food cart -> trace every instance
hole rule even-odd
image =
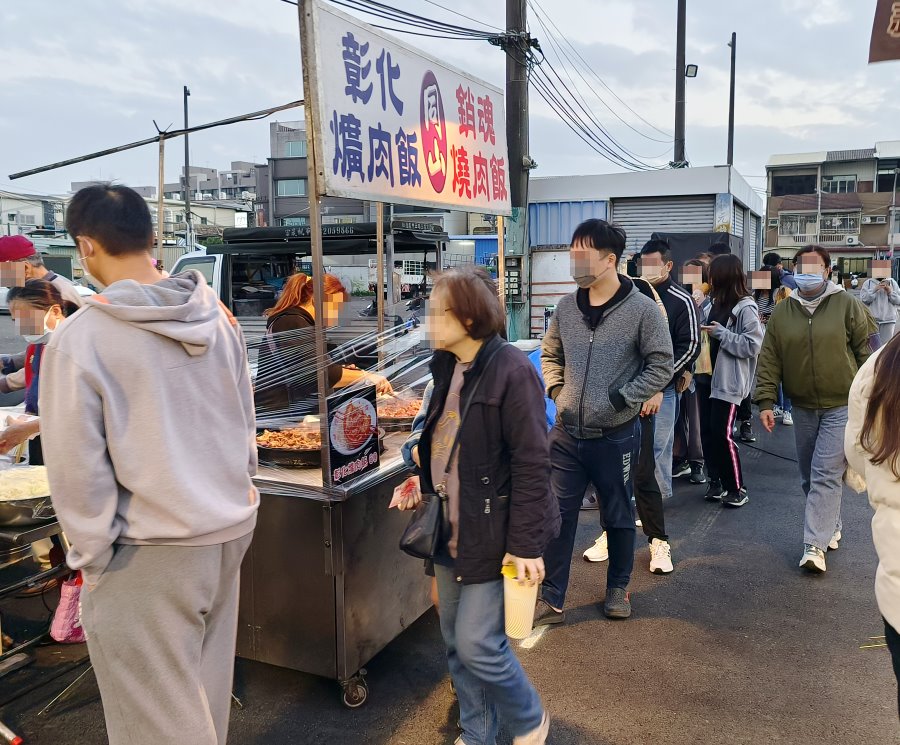
[[[422,562],[400,552],[398,544],[409,515],[388,509],[393,489],[410,475],[399,454],[418,408],[414,400],[426,383],[429,352],[420,342],[420,330],[399,328],[378,332],[375,318],[362,318],[351,308],[339,324],[322,331],[331,346],[354,348],[369,366],[376,366],[393,381],[403,398],[380,403],[387,415],[403,401],[402,416],[379,416],[380,463],[377,469],[346,485],[333,485],[324,477],[318,424],[314,428],[316,450],[260,448],[260,469],[256,480],[261,500],[256,531],[242,568],[237,656],[335,679],[341,684],[344,704],[351,707],[363,705],[368,695],[363,666],[395,637],[431,607],[428,577],[424,575]],[[252,370],[256,371],[265,331],[264,311],[276,303],[278,289],[286,277],[307,263],[311,252],[310,229],[304,226],[225,230],[223,243],[183,257],[173,271],[200,270],[239,321],[245,333]],[[430,223],[384,222],[384,230],[397,254],[439,258],[448,235]],[[330,257],[377,254],[375,222],[350,225],[322,226],[324,253]],[[258,413],[260,430],[273,426],[263,413]]]
[[[428,242],[435,245],[437,267],[445,235],[384,220],[384,205],[394,203],[498,215],[498,252],[503,255],[503,215],[510,214],[503,92],[401,42],[319,0],[299,0],[299,9],[309,160],[309,225],[298,229],[296,239],[308,243],[316,319],[324,319],[324,256],[335,251],[376,254],[377,328],[361,347],[370,348],[379,372],[414,393],[425,387],[427,354],[417,352],[419,330],[394,330],[385,323],[385,278],[393,267],[393,256]],[[374,386],[328,396],[328,342],[345,333],[341,343],[353,345],[354,323],[334,329],[317,320],[314,326],[318,415],[314,422],[296,423],[317,430],[321,467],[295,468],[275,465],[286,453],[266,453],[273,441],[264,434],[258,480],[262,498],[255,536],[243,565],[237,655],[335,679],[343,686],[343,702],[352,708],[366,702],[365,663],[430,607],[429,584],[420,561],[401,553],[397,545],[410,516],[387,509],[394,489],[409,475],[399,452],[411,425],[411,417],[378,417]],[[236,295],[237,282],[253,279],[234,272],[251,247],[239,244],[237,231],[227,233],[209,278],[238,318],[260,312],[260,305],[238,305],[238,300],[258,298]],[[367,227],[321,225],[321,196],[369,200],[377,205],[374,240],[354,233]],[[271,254],[295,252],[300,243],[267,231],[256,234]],[[363,417],[369,426],[357,443],[348,431],[348,421]],[[381,419],[391,419],[391,432],[380,429]],[[306,429],[295,440],[307,442],[312,433]],[[247,345],[263,343],[251,333]]]

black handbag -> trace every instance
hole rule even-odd
[[[451,469],[460,442],[460,438],[465,420],[479,385],[484,376],[491,361],[501,347],[506,345],[501,345],[485,360],[484,368],[473,386],[460,415],[460,420],[455,439],[452,445],[444,474],[443,484],[438,486],[434,493],[423,494],[400,540],[400,549],[415,558],[433,559],[442,544],[450,538],[452,529],[449,518],[448,496],[443,486]]]

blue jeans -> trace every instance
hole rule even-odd
[[[455,568],[436,564],[434,568],[439,592],[441,632],[447,647],[448,664],[459,702],[462,737],[466,745],[495,745],[500,718],[515,738],[539,728],[543,717],[543,705],[510,646],[505,632],[503,583],[500,579],[485,583],[466,585],[457,582]]]
[[[597,439],[576,439],[558,425],[550,433],[551,471],[551,487],[559,502],[561,518],[560,534],[547,546],[544,557],[546,574],[542,589],[542,598],[554,608],[562,608],[567,590],[579,515],[583,496],[589,484],[593,484],[602,508],[610,555],[607,576],[607,588],[627,588],[633,570],[635,542],[635,525],[631,502],[632,492],[632,468],[636,461],[639,444],[638,423],[636,419],[633,424],[619,430],[609,436]]]
[[[664,500],[671,498],[673,493],[672,478],[673,456],[673,450],[675,435],[675,424],[678,417],[679,401],[680,397],[672,386],[663,391],[663,400],[658,413],[655,417],[654,445],[655,471],[658,484]]]
[[[779,384],[778,391],[778,397],[777,404],[784,412],[788,413],[792,413],[792,403],[790,399],[784,394],[783,388],[781,384]]]
[[[826,550],[835,532],[841,529],[841,502],[843,490],[843,476],[846,466],[844,451],[844,435],[848,417],[848,406],[843,406],[825,410],[813,410],[798,408],[793,411],[795,426],[795,438],[802,489],[806,497],[804,543]]]

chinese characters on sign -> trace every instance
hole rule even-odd
[[[502,91],[445,65],[357,20],[319,2],[313,2],[317,40],[312,68],[318,94],[316,135],[323,158],[319,177],[327,195],[404,203],[454,207],[462,210],[499,214],[510,212],[505,125],[497,129],[494,122],[505,122]]]
[[[878,0],[877,2],[870,46],[869,63],[900,59],[900,0]]]

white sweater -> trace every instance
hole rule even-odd
[[[882,349],[870,357],[858,372],[850,390],[848,423],[845,432],[845,454],[851,467],[866,479],[869,500],[875,512],[872,522],[873,539],[879,559],[875,583],[876,596],[880,612],[895,629],[900,629],[900,483],[893,474],[889,462],[875,466],[870,459],[871,455],[860,446],[859,440],[875,376],[875,365]]]

